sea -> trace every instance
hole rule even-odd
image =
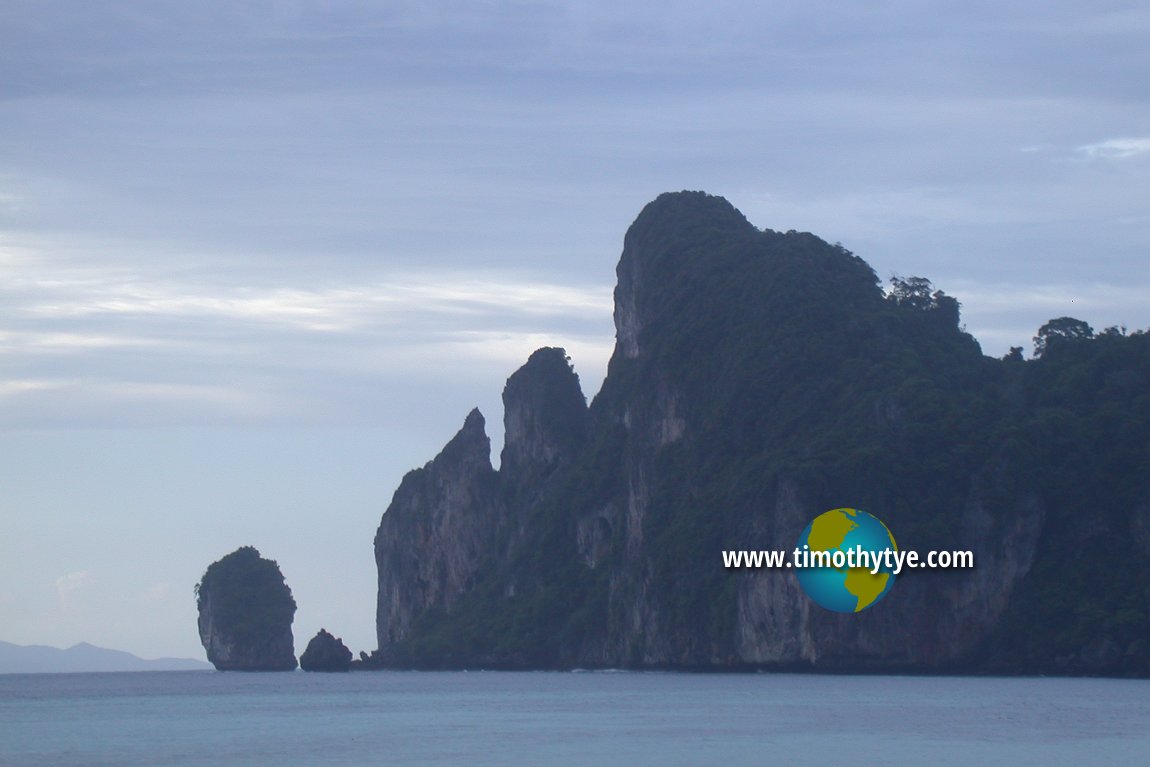
[[[366,672],[345,674],[192,672],[0,675],[0,765],[36,766],[291,765],[868,765],[1128,765],[1150,763],[1150,680],[603,672]]]

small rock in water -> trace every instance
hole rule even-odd
[[[322,629],[310,641],[306,649],[299,659],[299,666],[305,671],[336,672],[349,671],[352,660],[352,652],[343,644],[342,640]]]

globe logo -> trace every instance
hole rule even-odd
[[[805,593],[820,606],[836,612],[859,612],[877,603],[889,592],[895,580],[893,557],[885,552],[898,552],[893,535],[879,519],[865,511],[847,508],[839,508],[820,514],[803,531],[797,543],[794,559],[798,580]]]

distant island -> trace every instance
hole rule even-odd
[[[493,469],[484,416],[476,409],[435,459],[404,477],[379,525],[374,543],[378,574],[376,667],[775,669],[1148,675],[1150,665],[1150,334],[1114,326],[1097,331],[1079,319],[1057,316],[1037,330],[1032,354],[1017,346],[1003,359],[988,358],[961,324],[960,303],[922,277],[894,278],[886,290],[868,263],[810,233],[759,230],[725,200],[695,191],[663,195],[645,207],[626,234],[615,293],[616,345],[602,389],[588,406],[564,349],[541,348],[509,379],[503,393],[505,440],[499,470]],[[902,550],[974,550],[978,566],[966,571],[906,571],[883,602],[858,615],[828,612],[809,601],[789,571],[725,569],[719,557],[723,549],[791,549],[814,515],[843,506],[870,510],[891,528]]]
[[[66,649],[40,645],[20,645],[0,641],[0,674],[155,671],[209,670],[211,666],[203,661],[178,658],[143,659],[127,652],[99,647],[86,643],[79,643]]]

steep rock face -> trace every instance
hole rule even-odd
[[[664,195],[646,207],[629,229],[624,240],[624,250],[616,270],[617,280],[614,315],[617,337],[616,358],[633,359],[639,356],[658,335],[663,324],[681,310],[681,292],[694,292],[701,276],[737,267],[738,258],[727,258],[732,242],[737,247],[751,245],[757,233],[741,213],[723,199],[698,191]],[[692,209],[691,216],[680,215],[686,206]]]
[[[987,638],[1005,609],[1020,580],[1031,570],[1045,513],[1035,497],[1021,498],[1014,508],[990,510],[973,496],[963,514],[963,523],[971,522],[954,541],[955,549],[977,551],[977,569],[968,572],[904,571],[883,610],[873,609],[857,615],[833,614],[812,604],[789,573],[766,570],[744,572],[737,576],[739,586],[736,654],[741,662],[753,664],[788,664],[798,662],[832,669],[905,668],[909,669],[946,668],[959,665]],[[790,549],[811,517],[811,504],[803,502],[796,487],[785,485],[763,519],[777,522],[777,534],[759,537],[771,548]]]
[[[1068,576],[1064,561],[1086,566],[1086,551],[1146,551],[1150,522],[1144,495],[1106,496],[1109,487],[1142,488],[1149,418],[1132,382],[1150,371],[1113,338],[1091,359],[1013,363],[988,359],[958,324],[957,303],[942,294],[886,297],[869,265],[846,250],[806,233],[758,231],[726,201],[697,192],[663,195],[644,209],[626,235],[615,294],[616,347],[603,388],[587,410],[562,350],[539,350],[508,382],[504,397],[507,443],[491,489],[454,507],[459,531],[436,540],[403,530],[399,519],[419,517],[418,530],[446,514],[401,503],[402,486],[380,526],[376,547],[380,570],[380,650],[384,663],[419,666],[780,668],[1075,671],[1147,669],[1146,567],[1116,569],[1108,593],[1099,597]],[[790,571],[725,571],[720,552],[731,549],[791,550],[812,517],[843,505],[871,510],[892,528],[902,550],[973,550],[974,570],[904,571],[888,598],[857,616],[831,613],[809,601]],[[451,600],[414,600],[401,633],[387,630],[389,605],[426,593],[435,576],[389,577],[403,557],[441,558],[470,539],[467,529],[493,513],[472,569]],[[1114,450],[1103,441],[1083,448],[1061,438],[1070,417],[1092,418],[1082,403],[1046,386],[1070,363],[1086,367],[1064,379],[1115,381],[1110,413],[1133,407]]]
[[[538,487],[559,464],[562,458],[576,452],[585,441],[589,423],[587,406],[578,381],[563,348],[541,348],[532,354],[525,365],[509,378],[503,392],[505,443],[501,456],[500,478],[503,483],[515,487]]]
[[[505,410],[505,443],[500,471],[492,469],[484,418],[477,409],[470,413],[462,429],[431,463],[406,475],[381,521],[374,541],[378,571],[377,636],[381,653],[405,641],[420,618],[450,615],[459,599],[475,587],[478,575],[503,560],[520,533],[540,487],[585,441],[588,424],[587,407],[576,376],[563,349],[543,348],[534,353],[525,365],[509,379],[503,395]],[[515,590],[514,580],[506,588]]]
[[[960,480],[958,521],[949,537],[909,539],[912,544],[934,543],[978,551],[979,567],[973,572],[907,573],[882,608],[844,617],[813,606],[791,573],[776,571],[729,573],[727,586],[715,566],[690,568],[704,577],[680,578],[687,563],[733,548],[791,550],[808,521],[828,508],[889,495],[878,474],[893,471],[882,457],[860,458],[862,477],[842,484],[849,496],[827,492],[824,478],[844,471],[831,461],[810,478],[765,470],[756,453],[787,450],[822,431],[834,441],[843,410],[860,405],[852,378],[868,375],[881,380],[897,353],[918,353],[926,366],[945,355],[976,365],[978,346],[954,328],[944,341],[929,337],[898,352],[880,322],[887,307],[868,266],[849,253],[804,234],[758,232],[724,200],[694,193],[664,196],[644,210],[630,232],[618,270],[616,351],[596,412],[598,424],[621,423],[626,434],[621,452],[624,478],[617,507],[623,510],[626,533],[611,582],[604,639],[593,651],[598,663],[669,666],[806,665],[830,668],[941,668],[966,663],[989,637],[1015,589],[1033,563],[1045,512],[1030,488],[1019,488],[993,505],[980,497],[977,465]],[[897,423],[854,438],[876,451],[900,440]],[[692,520],[693,536],[673,529],[694,513],[692,497],[721,499],[721,504]],[[865,405],[877,415],[891,410],[889,392],[879,388]],[[706,331],[729,332],[744,339],[740,344]],[[822,398],[802,397],[807,386],[821,388]],[[818,455],[824,448],[815,442],[800,453]],[[860,419],[880,426],[881,416]],[[715,447],[730,451],[716,461]],[[784,423],[802,424],[805,435]],[[841,348],[858,357],[844,360]]]
[[[296,605],[276,562],[261,558],[257,549],[242,547],[208,567],[197,588],[198,629],[208,660],[219,670],[264,671],[282,671],[296,669],[296,661],[291,627]]]
[[[482,414],[476,408],[468,415],[462,428],[433,461],[404,477],[376,533],[375,548],[378,571],[377,637],[381,648],[406,638],[416,617],[430,610],[449,611],[457,598],[464,593],[483,560],[491,555],[496,534],[503,522],[506,510],[499,496],[497,476],[490,462],[490,444]]]

